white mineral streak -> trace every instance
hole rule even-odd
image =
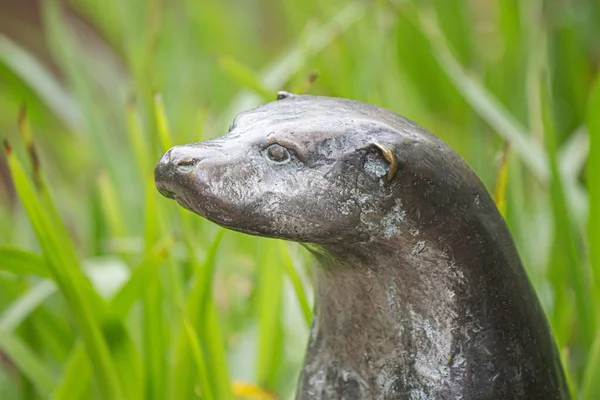
[[[395,374],[390,371],[384,369],[378,374],[376,381],[377,385],[381,388],[383,393],[391,393],[393,389],[394,384],[398,378]]]
[[[421,240],[416,243],[411,252],[411,255],[415,256],[421,253],[425,250],[426,246],[426,242]]]
[[[411,253],[417,264],[429,264],[421,268],[428,270],[423,276],[422,298],[429,300],[426,307],[428,311],[427,315],[420,313],[418,307],[411,305],[409,316],[412,334],[416,341],[417,352],[414,357],[414,368],[427,392],[431,395],[444,388],[448,389],[460,381],[459,377],[450,375],[452,368],[455,375],[463,373],[464,357],[452,344],[456,342],[455,320],[458,316],[456,309],[456,286],[464,284],[464,277],[461,270],[439,250],[422,241],[418,241],[414,246]],[[410,394],[410,399],[418,399],[425,398],[422,390],[413,390]],[[446,296],[439,296],[439,293],[446,293]]]
[[[323,392],[326,380],[325,379],[325,371],[321,368],[317,373],[310,378],[308,382],[309,386],[308,393],[313,396],[319,394]]]
[[[364,165],[364,168],[367,173],[372,174],[380,178],[386,175],[389,169],[388,165],[380,159],[373,155],[368,155]]]
[[[338,209],[342,215],[347,216],[351,214],[351,211],[354,206],[355,208],[355,200],[351,198],[350,198],[346,200],[342,202],[341,202]]]
[[[406,211],[402,209],[402,203],[398,198],[395,203],[390,210],[381,220],[382,234],[384,238],[388,239],[399,234],[403,228],[401,225],[404,220],[406,216]]]

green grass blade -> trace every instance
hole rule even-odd
[[[142,293],[142,307],[143,341],[142,353],[144,361],[146,388],[146,396],[151,399],[163,399],[166,395],[166,378],[167,374],[166,363],[167,346],[166,331],[168,324],[165,316],[164,305],[168,295],[164,290],[166,286],[154,275],[144,282]],[[145,174],[145,215],[144,246],[147,253],[153,253],[153,248],[159,237],[159,224],[156,203],[157,193],[153,177]],[[166,115],[160,97],[156,95],[157,109],[159,117],[159,129],[165,137],[163,140],[170,140]],[[160,263],[164,258],[155,257],[149,264],[150,269],[156,262]]]
[[[498,172],[496,181],[494,189],[494,200],[498,209],[503,216],[505,216],[506,212],[507,194],[506,194],[508,183],[508,174],[509,158],[510,146],[506,144],[503,152],[501,164]]]
[[[189,342],[184,325],[187,320],[195,327],[196,332],[203,334],[203,327],[206,323],[206,315],[211,293],[212,281],[214,270],[216,254],[223,236],[224,231],[220,230],[208,249],[204,263],[197,265],[193,260],[194,276],[184,307],[184,312],[180,321],[181,326],[175,345],[175,353],[174,364],[170,380],[170,392],[172,398],[183,398],[189,394],[189,390],[192,386],[189,373],[191,365]],[[210,380],[212,387],[211,392],[216,393],[215,383],[221,379],[215,379],[214,372],[209,369]],[[206,362],[212,368],[209,354],[205,354]],[[193,252],[190,257],[194,257]]]
[[[159,241],[161,236],[159,223],[160,221],[160,213],[157,211],[156,200],[158,196],[158,192],[155,185],[153,173],[144,175],[145,205],[144,215],[145,219],[144,234],[144,247],[145,251],[152,251],[152,247]]]
[[[130,101],[127,107],[126,114],[127,123],[130,142],[133,149],[140,174],[143,175],[147,173],[150,166],[150,155],[152,154],[150,151],[151,146],[148,146],[147,140],[144,134],[141,118],[135,102]]]
[[[125,237],[127,231],[124,222],[125,220],[121,211],[119,203],[119,199],[116,194],[116,190],[112,181],[107,173],[101,173],[98,178],[98,187],[100,195],[100,204],[105,216],[111,237]]]
[[[292,284],[296,297],[298,301],[307,326],[310,327],[312,320],[312,310],[308,300],[308,298],[300,277],[295,267],[291,256],[288,247],[285,242],[281,241],[279,244],[283,260],[283,263],[285,271]]]
[[[210,373],[213,384],[215,394],[217,399],[229,400],[232,399],[231,385],[228,373],[226,348],[217,314],[217,310],[211,296],[205,306],[204,320],[202,326],[202,337],[210,367]]]
[[[191,396],[193,392],[194,382],[191,376],[194,366],[190,357],[191,352],[189,338],[184,326],[185,320],[182,318],[180,322],[181,327],[174,345],[174,353],[173,366],[169,378],[169,398],[187,398]],[[212,388],[202,390],[208,392],[212,393]],[[203,384],[200,380],[197,384],[201,385]]]
[[[158,92],[154,96],[154,105],[155,119],[156,123],[161,146],[163,151],[165,151],[172,147],[172,137],[166,112],[162,97]]]
[[[206,105],[202,105],[199,109],[196,115],[193,131],[194,133],[191,140],[195,142],[197,141],[201,141],[205,139],[204,135],[205,127],[208,117],[208,108]]]
[[[569,208],[573,210],[578,226],[581,230],[585,230],[588,219],[589,203],[587,192],[581,183],[580,178],[581,173],[585,168],[590,150],[590,143],[588,131],[585,127],[581,127],[571,134],[570,136],[561,147],[558,155],[559,169],[563,177],[565,188],[565,193],[569,204]]]
[[[84,344],[79,341],[75,346],[64,368],[63,375],[52,394],[51,400],[75,400],[83,398],[90,384],[92,371],[90,367]]]
[[[447,43],[436,22],[435,17],[430,13],[420,12],[420,25],[430,42],[435,52],[435,56],[444,71],[464,98],[479,115],[500,135],[511,144],[515,152],[536,178],[542,182],[546,182],[549,177],[548,159],[544,151],[530,136],[527,131],[479,81],[469,75],[463,68],[453,55]]]
[[[0,319],[0,332],[12,332],[22,322],[38,307],[49,297],[56,292],[56,285],[50,281],[46,280],[36,284],[17,299],[5,310]]]
[[[134,303],[142,296],[145,285],[150,284],[155,280],[159,279],[158,269],[165,262],[173,243],[173,239],[170,237],[160,242],[146,254],[139,266],[134,269],[131,277],[113,297],[110,304],[111,315],[119,319],[124,319],[130,311]]]
[[[207,251],[205,262],[195,271],[195,277],[194,286],[191,290],[196,292],[194,297],[198,295],[199,305],[198,314],[194,316],[202,315],[212,294],[212,285],[216,263],[217,252],[225,233],[225,229],[220,229],[217,233],[215,238]],[[188,307],[193,308],[191,305],[192,300],[191,297],[188,301]]]
[[[271,101],[275,99],[277,90],[266,87],[257,73],[231,57],[224,56],[219,59],[219,65],[222,70],[233,79],[239,82],[243,86],[257,94],[265,101]]]
[[[323,50],[335,40],[361,20],[369,10],[370,4],[360,1],[355,1],[348,4],[337,12],[331,19],[316,29],[307,32],[302,46],[296,46],[269,65],[261,74],[262,81],[269,87],[282,87],[290,78],[293,74],[297,73],[299,69],[303,64],[303,59],[309,59]]]
[[[587,358],[588,361],[586,365],[582,381],[580,393],[580,400],[596,400],[600,392],[600,333],[598,333],[595,339]]]
[[[257,308],[259,327],[257,369],[257,381],[259,386],[275,390],[277,379],[278,367],[281,362],[282,352],[282,340],[283,332],[281,318],[283,296],[283,279],[284,269],[280,264],[279,253],[274,248],[275,242],[268,242],[263,249],[258,272],[258,281]]]
[[[51,72],[23,48],[12,41],[5,36],[0,34],[0,62],[9,67],[12,72],[19,77],[44,101],[45,105],[68,124],[74,127],[80,123],[81,117],[78,105],[71,96],[61,85],[56,79]]]
[[[304,94],[308,93],[310,89],[320,74],[316,71],[314,71],[308,75],[308,77],[296,85],[292,91],[292,93],[299,94]]]
[[[51,392],[55,385],[54,379],[48,371],[43,363],[32,351],[23,340],[9,332],[0,332],[0,348],[4,354],[6,354],[20,371],[31,381],[39,394],[42,398],[46,398]]]
[[[591,288],[589,284],[587,267],[580,254],[578,242],[579,236],[565,197],[563,180],[559,170],[557,136],[554,129],[551,99],[549,91],[543,84],[542,105],[542,112],[545,142],[549,157],[551,176],[550,189],[555,225],[555,246],[553,247],[554,255],[550,273],[554,278],[553,282],[557,291],[565,289],[563,277],[567,276],[573,287],[577,313],[578,327],[581,332],[584,351],[588,351],[594,339],[596,327],[596,316],[593,310]]]
[[[77,258],[72,250],[72,245],[68,236],[62,234],[67,231],[58,219],[55,211],[47,212],[43,205],[49,204],[49,199],[43,192],[41,200],[32,183],[27,177],[20,163],[6,142],[5,147],[10,170],[15,187],[24,207],[48,262],[48,266],[54,279],[71,307],[80,329],[95,370],[98,381],[105,395],[117,399],[122,398],[119,381],[112,363],[108,348],[100,330],[97,312],[92,311],[91,302],[96,306],[100,305],[101,300],[81,271]],[[103,310],[102,305],[96,310]]]
[[[308,30],[302,45],[293,47],[277,58],[259,73],[260,80],[267,88],[282,88],[289,79],[301,69],[304,64],[304,60],[309,59],[322,51],[340,36],[363,18],[369,9],[367,2],[355,1],[347,5],[338,12],[328,21],[317,28]],[[239,112],[255,106],[260,101],[254,93],[245,92],[240,94],[232,101],[224,115],[225,120],[229,121]]]
[[[34,275],[46,278],[50,277],[50,274],[44,260],[40,255],[19,249],[3,247],[0,247],[0,270],[18,275]]]
[[[183,320],[183,327],[190,346],[192,357],[198,371],[198,380],[202,397],[203,399],[210,400],[215,399],[209,379],[208,367],[199,342],[197,333],[190,322],[186,320]]]
[[[590,94],[589,105],[587,116],[587,125],[589,133],[590,146],[586,178],[589,201],[588,244],[589,258],[593,276],[594,296],[596,307],[596,314],[600,313],[600,73]]]
[[[103,321],[102,327],[103,333],[110,347],[114,367],[120,383],[120,388],[125,399],[130,400],[141,400],[145,398],[144,377],[142,358],[133,342],[129,332],[121,320],[114,318],[108,318]]]
[[[87,40],[82,37],[89,37],[81,31],[77,24],[68,14],[65,4],[57,0],[47,0],[39,3],[40,17],[44,27],[44,41],[53,60],[60,69],[61,75],[81,108],[82,122],[78,130],[83,133],[90,150],[86,155],[90,160],[101,161],[102,169],[108,171],[113,181],[119,182],[117,186],[127,190],[129,165],[125,161],[124,146],[120,146],[120,141],[115,139],[123,125],[119,120],[127,84],[126,72],[118,67],[119,62],[116,56],[98,35],[92,34],[95,39]],[[106,62],[109,58],[116,63]]]
[[[571,369],[567,367],[569,364],[569,354],[568,349],[564,348],[560,353],[560,357],[563,367],[564,365],[564,370],[566,382],[572,399],[578,399],[577,392],[577,386],[573,379],[573,377],[571,373]]]
[[[152,399],[161,399],[165,397],[166,353],[167,355],[165,336],[165,330],[166,326],[162,304],[163,300],[162,286],[159,280],[154,279],[144,284],[143,297],[143,346],[142,350],[146,375],[146,388],[147,398]]]
[[[31,325],[31,331],[37,332],[37,344],[38,348],[47,350],[49,355],[53,356],[58,362],[63,362],[68,355],[69,350],[72,345],[75,336],[70,321],[65,320],[63,315],[52,312],[49,304],[48,307],[39,307],[27,318],[27,322]]]
[[[107,308],[105,302],[94,289],[87,278],[82,272],[73,244],[53,202],[41,173],[39,161],[24,114],[21,119],[21,131],[33,165],[34,178],[39,195],[42,216],[44,212],[52,225],[53,231],[36,230],[37,235],[47,257],[54,277],[65,296],[78,302],[74,308],[92,364],[104,374],[107,379],[119,379],[120,386],[114,380],[102,388],[118,398],[123,394],[127,399],[137,399],[143,395],[143,391],[137,386],[141,384],[141,364],[128,332],[120,320],[107,318]],[[53,245],[44,247],[42,239],[52,239]],[[51,264],[51,256],[57,258],[56,265]],[[105,344],[107,353],[103,354]],[[107,366],[115,370],[107,370]],[[120,233],[124,234],[123,226]]]
[[[201,333],[201,338],[206,350],[207,361],[210,366],[209,372],[215,395],[217,399],[227,400],[231,398],[231,392],[225,354],[225,344],[222,338],[221,330],[212,298],[212,287],[217,253],[225,231],[221,228],[207,252],[205,261],[200,267],[196,268],[193,286],[186,305],[187,315],[190,321],[198,321],[197,331]],[[198,299],[197,307],[191,304],[194,298]]]

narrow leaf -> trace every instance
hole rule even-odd
[[[9,145],[5,144],[9,166],[14,184],[48,262],[47,264],[52,275],[71,308],[80,329],[95,370],[101,388],[106,396],[117,399],[122,398],[118,378],[112,363],[109,351],[101,332],[97,318],[102,316],[102,311],[104,307],[102,300],[82,272],[71,242],[47,193],[41,188],[42,192],[39,196],[32,183],[27,177],[21,164],[12,151]],[[92,303],[101,313],[92,311]]]
[[[225,342],[223,338],[223,334],[218,319],[216,306],[211,296],[205,306],[204,320],[201,326],[202,330],[201,337],[205,346],[208,362],[211,367],[209,371],[212,379],[215,395],[217,399],[230,400],[232,395],[227,365],[227,358]]]
[[[139,266],[134,269],[131,277],[115,295],[112,300],[110,306],[112,315],[118,319],[122,319],[126,317],[134,304],[142,295],[144,286],[159,278],[158,269],[165,260],[173,243],[173,239],[170,237],[165,240],[160,242],[146,254]]]
[[[80,111],[77,104],[71,96],[60,84],[54,77],[51,72],[29,53],[23,48],[18,45],[5,36],[0,34],[0,61],[5,65],[34,91],[50,110],[51,110],[66,123],[75,128],[81,121]]]
[[[53,377],[46,369],[43,363],[19,337],[9,332],[0,332],[0,348],[4,354],[6,354],[20,371],[31,381],[39,394],[43,398],[47,398],[51,392],[55,384]]]
[[[506,193],[508,181],[508,171],[509,151],[510,147],[508,143],[506,143],[503,151],[502,158],[496,181],[494,189],[494,198],[497,208],[504,217],[506,213]]]
[[[363,18],[369,9],[369,2],[359,1],[353,1],[344,7],[327,22],[315,28],[311,25],[307,25],[307,31],[303,36],[304,42],[289,49],[277,58],[259,73],[260,79],[267,88],[282,88],[288,80],[302,68],[305,60],[309,59],[322,51],[340,36]],[[223,117],[227,122],[240,112],[256,106],[260,101],[260,97],[254,93],[245,91],[239,94],[230,104]]]
[[[11,304],[10,307],[5,310],[0,320],[0,332],[11,332],[35,310],[39,306],[51,295],[56,292],[56,286],[52,281],[45,280],[36,284],[28,290]]]
[[[191,351],[192,357],[198,371],[198,377],[202,398],[209,400],[215,399],[209,379],[208,367],[201,349],[201,347],[198,341],[198,337],[192,325],[187,320],[183,320],[183,326]]]
[[[145,137],[143,131],[141,118],[135,102],[131,101],[128,105],[126,112],[128,131],[131,144],[132,145],[139,171],[142,175],[146,173],[150,165],[149,156],[151,153]]]
[[[277,374],[281,360],[283,331],[281,316],[283,288],[283,270],[280,266],[280,262],[277,251],[272,251],[272,242],[268,242],[263,248],[258,271],[259,279],[257,299],[257,309],[259,321],[259,328],[257,367],[257,381],[260,386],[272,389],[276,389]]]
[[[600,309],[600,74],[598,74],[590,96],[587,117],[587,124],[589,135],[590,146],[586,178],[589,197],[588,247],[590,264],[592,269],[595,305],[597,314]]]
[[[115,189],[114,183],[110,178],[108,174],[104,172],[99,175],[98,180],[98,185],[100,196],[100,203],[110,231],[111,236],[116,237],[125,237],[127,231],[124,224],[125,220],[121,211],[120,202]]]
[[[0,270],[12,273],[18,275],[34,275],[47,278],[50,274],[43,257],[37,254],[14,248],[0,247]]]
[[[274,100],[276,92],[276,88],[268,88],[261,79],[256,72],[232,58],[224,56],[219,59],[219,65],[222,70],[232,78],[238,81],[243,86],[251,90],[260,96],[265,101],[269,101]]]
[[[91,378],[91,370],[86,352],[83,343],[79,342],[75,346],[70,356],[68,361],[65,365],[62,377],[52,394],[52,400],[75,400],[84,398],[84,395],[90,384]]]
[[[154,96],[154,106],[155,118],[156,122],[161,146],[163,151],[165,151],[172,147],[172,137],[171,132],[169,126],[168,120],[162,97],[158,92]]]
[[[298,94],[303,94],[308,92],[317,78],[318,78],[319,74],[317,71],[313,71],[312,73],[293,90],[293,93]]]
[[[575,228],[575,224],[570,211],[567,206],[563,178],[559,171],[557,137],[554,126],[552,100],[550,90],[546,85],[542,85],[542,111],[544,134],[549,161],[551,175],[550,190],[554,217],[555,231],[555,245],[553,249],[555,256],[549,273],[553,278],[553,284],[557,292],[566,290],[563,277],[567,276],[573,288],[577,313],[576,320],[580,321],[578,328],[580,329],[583,348],[587,351],[594,340],[596,315],[593,309],[588,270],[579,251],[578,238],[578,232]]]
[[[312,311],[304,288],[300,276],[297,271],[292,260],[288,247],[285,242],[281,241],[280,246],[285,271],[292,284],[297,299],[301,308],[306,325],[310,327],[312,319]]]
[[[205,323],[207,306],[210,301],[213,272],[216,255],[224,231],[220,230],[208,249],[204,263],[200,265],[197,264],[192,253],[190,255],[194,269],[194,275],[191,287],[184,306],[184,315],[185,319],[182,319],[181,326],[178,337],[175,344],[175,357],[170,380],[171,398],[180,398],[186,396],[188,392],[189,372],[191,367],[189,349],[189,340],[184,326],[184,321],[188,321],[196,327],[197,332],[202,333],[197,327]],[[209,371],[210,381],[213,394],[217,390],[214,386],[215,380],[212,374],[215,371]],[[211,355],[206,355],[208,364],[210,365],[208,359]]]
[[[583,378],[580,393],[580,398],[583,400],[597,400],[600,393],[600,333],[598,333],[595,339],[587,358],[588,359]]]
[[[546,182],[549,177],[549,170],[547,157],[543,149],[532,138],[527,131],[481,83],[466,72],[452,53],[443,34],[440,29],[433,13],[419,12],[420,24],[435,52],[434,54],[443,70],[454,84],[457,89],[476,112],[501,136],[512,145],[515,152],[530,171],[539,181]]]

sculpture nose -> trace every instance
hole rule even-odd
[[[185,174],[189,172],[195,168],[200,160],[198,152],[186,146],[175,146],[167,151],[161,158],[157,164],[154,172],[156,185],[159,192],[166,197],[171,198],[175,198],[175,185],[177,182],[177,176]]]

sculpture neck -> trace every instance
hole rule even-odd
[[[364,341],[368,345],[379,339],[375,337],[363,337],[375,332],[383,338],[391,339],[409,335],[411,339],[409,344],[412,348],[415,342],[437,340],[436,351],[450,351],[450,346],[438,341],[449,339],[454,320],[464,307],[456,301],[458,295],[464,302],[467,291],[467,278],[459,266],[445,253],[429,246],[424,242],[415,240],[412,250],[393,255],[382,252],[371,256],[364,264],[358,264],[358,259],[354,255],[338,261],[338,265],[329,266],[327,260],[317,274],[317,313],[320,329],[326,334],[351,340],[356,345]],[[407,344],[401,341],[396,345],[401,346]],[[373,328],[364,330],[365,325]]]
[[[415,239],[409,246],[398,249],[398,243],[380,245],[363,252],[355,248],[333,253],[327,251],[317,255],[323,267],[317,270],[316,311],[303,378],[308,391],[324,393],[341,384],[345,391],[356,391],[348,394],[348,398],[392,398],[395,393],[432,396],[440,389],[447,390],[455,383],[465,361],[459,353],[456,328],[458,319],[467,314],[468,278],[449,255],[425,242]]]
[[[317,269],[317,287],[313,325],[306,358],[297,399],[361,398],[378,399],[401,398],[499,398],[566,399],[568,393],[555,345],[539,303],[527,278],[507,229],[496,210],[474,216],[459,212],[454,220],[440,217],[421,224],[418,230],[410,227],[365,243],[338,244],[311,249],[322,266]]]

